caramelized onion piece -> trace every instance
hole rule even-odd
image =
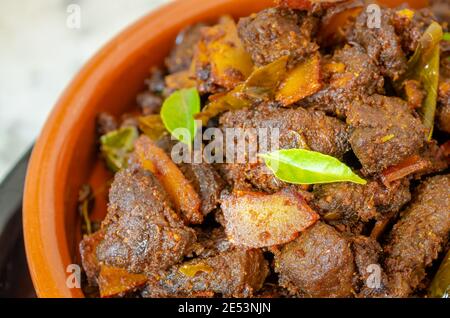
[[[158,179],[176,207],[184,216],[187,222],[195,224],[199,224],[203,222],[203,215],[200,210],[201,202],[199,195],[191,184],[167,154],[161,148],[157,147],[149,137],[144,135],[139,137],[135,144],[135,153],[139,161],[144,168],[152,172]]]
[[[345,34],[346,30],[350,27],[352,23],[360,13],[363,7],[363,3],[361,2],[354,1],[333,8],[328,11],[322,20],[322,22],[318,34],[319,40],[322,46],[330,46],[336,44],[345,40]]]
[[[238,36],[237,27],[233,19],[229,16],[223,16],[220,20],[218,24],[204,29],[202,39],[198,45],[196,56],[193,57],[197,64],[197,72],[206,69],[210,68],[212,80],[217,85],[224,87],[228,89],[232,89],[247,78],[253,70],[253,63],[250,55],[246,52],[242,43]]]
[[[315,54],[304,61],[300,63],[287,73],[286,77],[280,85],[276,96],[276,100],[281,102],[285,106],[290,105],[304,98],[317,92],[322,87],[321,78],[320,54]]]
[[[136,274],[128,272],[126,269],[102,265],[101,268],[98,280],[100,295],[103,298],[113,297],[118,296],[122,296],[124,293],[135,290],[137,288],[144,285],[147,281],[147,277],[142,274]]]
[[[241,245],[253,248],[257,248],[286,243],[296,238],[299,233],[316,222],[319,217],[307,204],[303,198],[297,191],[292,188],[288,188],[274,194],[267,194],[259,192],[240,191],[236,191],[229,195],[224,196],[221,207],[223,211],[226,225],[226,231],[229,238],[235,245]]]

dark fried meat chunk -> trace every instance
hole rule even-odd
[[[350,143],[355,154],[363,166],[363,172],[370,174],[378,173],[388,167],[399,163],[410,156],[415,155],[419,153],[424,144],[426,130],[420,120],[409,109],[407,103],[399,98],[374,95],[363,100],[355,100],[352,104],[348,113],[347,122],[351,127]]]
[[[195,47],[201,37],[201,30],[207,25],[203,23],[199,23],[187,27],[180,32],[177,37],[175,45],[165,63],[169,73],[175,73],[180,71],[187,70],[190,66],[193,58],[194,52]]]
[[[97,132],[100,136],[108,133],[115,130],[119,128],[116,118],[110,114],[105,112],[101,112],[97,117]]]
[[[99,245],[97,249],[97,256],[99,260],[107,265],[125,268],[129,271],[135,273],[149,272],[164,269],[182,260],[184,256],[190,252],[190,248],[196,239],[195,232],[184,225],[180,218],[174,211],[164,191],[156,179],[150,172],[137,168],[131,168],[117,172],[110,189],[109,198],[108,214],[102,224],[105,234],[105,238]]]
[[[328,114],[336,115],[340,117],[345,117],[349,106],[353,100],[359,96],[370,95],[377,93],[383,93],[384,78],[381,75],[379,69],[360,46],[353,46],[347,45],[342,48],[335,51],[331,59],[325,62],[324,69],[327,74],[324,79],[326,83],[325,87],[315,94],[307,98],[302,102],[301,106],[312,107],[324,111]]]
[[[295,12],[289,9],[283,8],[269,8],[251,16],[240,19],[238,25],[238,33],[243,42],[246,49],[250,53],[255,64],[259,66],[268,64],[284,56],[289,56],[291,65],[294,65],[305,57],[318,50],[318,45],[310,40],[317,28],[317,19],[305,13]]]
[[[267,151],[277,146],[270,142],[275,129],[279,128],[279,148],[306,148],[336,157],[340,159],[349,148],[348,137],[345,124],[338,119],[326,116],[323,112],[310,109],[306,110],[302,108],[293,109],[279,108],[264,104],[254,108],[228,112],[221,116],[220,121],[221,128],[243,128],[247,133],[251,128],[268,129]],[[284,184],[274,177],[262,162],[250,162],[244,163],[227,163],[221,166],[227,180],[233,183],[248,182],[256,188],[270,192],[276,191],[282,188]],[[255,143],[257,148],[261,148],[262,140],[254,136],[256,140],[250,140],[249,144]],[[237,145],[234,150],[237,151]]]
[[[450,20],[450,3],[446,0],[430,0],[430,6],[433,13],[437,18],[439,22],[443,23],[446,22],[448,23]]]
[[[357,293],[357,297],[386,297],[388,294],[388,284],[387,277],[381,265],[381,258],[383,254],[383,250],[377,241],[371,238],[363,236],[356,236],[351,239],[351,244],[354,256],[355,264],[358,275],[355,275],[355,280],[354,284]]]
[[[211,257],[203,258],[197,258],[179,265],[174,266],[167,272],[160,275],[160,277],[151,277],[147,287],[143,294],[144,297],[178,297],[213,296],[220,295],[226,297],[252,297],[262,286],[266,277],[269,272],[267,261],[264,259],[262,251],[258,249],[247,250],[246,249],[235,248]]]
[[[196,256],[204,258],[216,255],[219,253],[225,252],[233,248],[234,245],[228,240],[227,236],[223,227],[211,229],[197,229],[197,241],[194,245],[192,253]]]
[[[389,241],[385,249],[387,256],[385,264],[390,283],[390,293],[395,297],[406,297],[412,294],[426,276],[426,270],[438,256],[447,243],[450,230],[450,175],[434,176],[424,181],[419,187],[412,203],[402,214],[400,221],[395,225],[391,233]]]
[[[155,114],[159,112],[163,101],[161,95],[165,89],[165,84],[164,75],[161,69],[155,67],[151,69],[151,73],[149,78],[145,80],[147,90],[137,95],[136,100],[137,104],[140,108],[144,116],[145,115],[150,115]]]
[[[314,185],[314,206],[327,222],[343,230],[355,233],[359,233],[363,229],[362,224],[374,219],[378,220],[396,213],[412,198],[409,189],[409,181],[404,179],[391,184],[389,188],[377,181],[370,181],[365,185],[361,185],[347,182],[318,185]]]
[[[86,274],[87,279],[90,286],[97,286],[97,278],[99,274],[100,270],[100,265],[98,261],[96,253],[97,247],[104,237],[104,233],[100,230],[90,235],[86,235],[80,243],[79,247],[81,258],[83,268]]]
[[[412,18],[407,17],[402,15],[397,12],[391,15],[391,21],[396,33],[400,37],[401,44],[403,51],[407,54],[412,54],[416,49],[420,39],[427,28],[432,22],[436,20],[432,12],[429,8],[423,8],[425,9],[415,10]]]
[[[396,15],[395,11],[391,9],[383,8],[381,10],[380,27],[370,27],[367,25],[371,22],[375,23],[377,20],[370,16],[365,7],[356,20],[355,25],[348,37],[349,42],[355,42],[363,46],[372,60],[375,61],[380,68],[382,74],[391,78],[396,79],[406,71],[406,56],[402,49],[402,43],[401,39],[397,34],[394,25],[394,18]]]
[[[299,296],[316,297],[347,297],[351,296],[353,289],[354,260],[348,240],[343,237],[332,227],[321,222],[317,222],[314,226],[302,233],[298,238],[282,247],[281,251],[275,254],[275,269],[279,274],[279,284],[283,287],[287,288],[291,293]]]
[[[426,96],[426,94],[420,81],[414,80],[407,80],[403,82],[405,96],[409,106],[412,109],[419,109],[422,105],[423,100]]]
[[[450,61],[448,57],[441,57],[440,73],[440,79],[438,91],[438,96],[436,117],[437,125],[439,129],[445,132],[450,133]]]
[[[199,195],[202,203],[201,208],[201,212],[205,215],[216,209],[219,203],[220,194],[225,185],[224,181],[216,170],[208,163],[203,162],[196,164],[183,164],[179,165],[180,169],[184,175],[192,184]]]
[[[160,109],[162,105],[163,101],[162,97],[153,93],[149,91],[147,91],[140,93],[137,97],[137,103],[140,108],[141,108],[143,115],[150,115],[159,113]]]

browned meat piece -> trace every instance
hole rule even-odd
[[[390,293],[395,297],[406,297],[412,294],[426,276],[426,270],[438,256],[447,242],[450,231],[450,175],[444,175],[430,178],[424,181],[419,187],[412,204],[403,212],[400,220],[394,227],[391,233],[389,242],[385,248],[387,255],[385,264],[391,287]]]
[[[310,40],[317,28],[317,21],[314,17],[310,16],[305,13],[300,13],[284,8],[270,8],[245,18],[241,18],[238,25],[238,31],[246,49],[250,53],[255,64],[259,66],[270,63],[284,56],[290,56],[290,65],[294,65],[305,57],[318,50],[318,45]]]
[[[363,166],[363,172],[370,174],[375,174],[390,166],[397,164],[411,156],[419,153],[424,144],[426,134],[426,130],[419,119],[411,113],[406,102],[398,98],[374,95],[363,100],[355,100],[351,106],[348,114],[347,121],[351,129],[350,143],[354,152]]]
[[[380,260],[383,250],[376,240],[363,236],[357,236],[351,239],[353,252],[355,259],[355,263],[358,275],[355,278],[355,286],[359,297],[387,297],[387,278],[381,265]]]
[[[308,147],[313,150],[339,158],[349,149],[346,127],[340,120],[327,116],[322,112],[310,109],[306,110],[302,108],[293,109],[279,108],[264,104],[252,109],[246,109],[225,113],[220,119],[221,128],[242,128],[246,131],[253,128],[268,129],[268,152],[274,145],[270,143],[274,128],[278,128],[280,136],[279,143],[279,148],[301,148]],[[227,180],[241,185],[250,184],[259,189],[266,191],[273,192],[281,189],[285,184],[274,177],[264,164],[260,162],[251,162],[246,163],[232,163],[222,165],[222,169]],[[260,144],[256,146],[260,148]]]
[[[239,249],[238,248],[207,258],[198,258],[173,267],[167,273],[163,273],[161,278],[154,277],[149,283],[143,295],[145,297],[181,297],[210,296],[221,295],[225,297],[251,297],[261,288],[269,271],[267,261],[265,260],[261,251],[256,249],[251,250]]]
[[[165,88],[165,80],[163,71],[159,68],[157,67],[153,67],[150,72],[150,77],[144,81],[148,89],[151,93],[159,94],[163,92]]]
[[[192,229],[184,226],[180,218],[174,211],[165,193],[155,177],[150,172],[137,168],[131,168],[117,172],[110,189],[109,198],[108,214],[102,224],[106,236],[97,249],[97,258],[106,265],[125,268],[132,273],[141,273],[164,269],[182,260],[184,255],[188,254],[192,245],[196,238],[195,233]]]
[[[405,204],[411,199],[408,180],[404,179],[391,184],[389,189],[379,182],[375,181],[371,181],[365,185],[360,185],[352,183],[334,183],[314,186],[314,205],[326,221],[344,231],[359,233],[363,230],[363,226],[369,221],[374,219],[379,220],[397,213],[401,208]]]
[[[178,35],[176,39],[176,45],[172,50],[169,56],[165,62],[166,66],[170,73],[174,73],[188,69],[190,67],[194,53],[194,49],[201,37],[201,30],[207,25],[203,23],[199,23],[194,25],[187,27],[181,31]]]
[[[450,62],[449,57],[441,57],[440,73],[440,80],[438,94],[438,100],[436,117],[437,121],[437,125],[439,129],[445,132],[450,133]]]
[[[163,101],[161,95],[165,89],[165,84],[164,75],[161,69],[155,67],[151,69],[151,73],[149,78],[144,81],[147,87],[147,90],[137,95],[136,101],[141,110],[144,115],[148,115],[155,114],[159,112]]]
[[[450,3],[446,0],[430,0],[430,4],[433,14],[437,17],[438,21],[443,22],[447,22],[447,24],[450,20]]]
[[[317,93],[307,98],[302,102],[302,106],[312,107],[340,117],[345,117],[349,106],[353,100],[361,96],[384,92],[383,86],[384,80],[378,68],[360,46],[346,46],[341,49],[336,50],[332,58],[324,63],[323,68],[326,73],[324,80],[326,81],[327,85]]]
[[[97,117],[97,132],[100,136],[108,133],[117,129],[118,129],[118,125],[117,121],[114,116],[108,113],[104,112],[101,112]]]
[[[437,118],[438,122],[438,128],[443,131],[450,133],[450,94],[447,94],[447,102],[448,103],[444,104],[442,102],[438,108]]]
[[[160,109],[162,105],[163,101],[162,97],[159,96],[149,91],[144,91],[146,92],[140,93],[137,97],[137,102],[139,107],[141,108],[143,115],[150,115],[159,113]]]
[[[204,162],[197,164],[181,164],[179,166],[184,175],[191,183],[200,196],[201,202],[201,212],[206,215],[218,207],[221,192],[226,184],[215,169],[209,164]]]
[[[139,124],[138,117],[132,114],[124,114],[121,118],[121,122],[120,126],[121,128],[126,127],[135,127],[137,130],[139,126]]]
[[[352,283],[354,271],[354,260],[348,241],[343,237],[332,227],[323,223],[319,222],[303,233],[295,240],[285,245],[280,252],[275,254],[275,269],[279,274],[279,281],[280,285],[286,288],[292,293],[300,296],[317,297],[347,297],[351,296],[353,289]]]
[[[421,155],[421,160],[423,160],[425,164],[424,163],[424,168],[414,173],[414,178],[419,179],[425,175],[436,173],[443,171],[449,167],[449,163],[443,150],[440,148],[435,140],[431,140],[430,142],[427,142]]]
[[[405,96],[409,106],[412,109],[417,109],[421,108],[422,104],[423,101],[426,96],[426,93],[423,88],[421,82],[420,82],[416,80],[407,80],[403,83]]]
[[[396,34],[399,36],[403,50],[406,54],[412,54],[417,47],[419,40],[429,25],[437,19],[433,15],[432,11],[428,8],[423,8],[425,9],[415,10],[412,18],[403,15],[398,13],[399,11],[391,15],[391,22],[395,29]]]
[[[103,231],[97,231],[96,233],[89,235],[85,236],[81,242],[79,248],[81,257],[82,265],[87,277],[88,283],[91,286],[97,286],[97,280],[100,270],[100,265],[97,258],[96,252],[98,244],[103,240],[104,235]]]
[[[402,49],[402,43],[401,39],[396,33],[394,25],[394,18],[396,14],[394,10],[385,8],[381,8],[381,16],[380,27],[369,27],[367,22],[375,22],[373,17],[369,17],[365,7],[358,17],[352,32],[349,36],[349,42],[353,41],[363,46],[372,60],[375,61],[380,68],[382,74],[391,78],[396,79],[406,71],[406,59],[405,54]]]
[[[197,229],[197,241],[193,247],[193,255],[203,258],[213,256],[219,253],[225,252],[233,248],[234,246],[228,239],[223,226],[218,228],[210,229]]]

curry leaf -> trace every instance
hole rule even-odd
[[[101,136],[100,140],[101,146],[101,150],[102,154],[105,159],[108,166],[111,170],[115,172],[125,167],[126,167],[127,162],[129,154],[132,152],[133,148],[134,142],[138,137],[139,133],[135,127],[124,127]]]
[[[403,77],[398,81],[403,84],[404,80],[411,79],[420,80],[427,94],[420,111],[424,125],[428,130],[428,139],[431,139],[433,130],[434,118],[436,109],[439,74],[439,62],[440,48],[439,44],[443,37],[442,27],[436,22],[432,22],[420,39],[417,47],[413,55],[408,62],[407,67],[407,71]]]
[[[443,259],[439,268],[433,279],[431,284],[429,288],[429,296],[435,298],[439,297],[442,298],[450,298],[450,250]]]
[[[443,35],[443,38],[442,39],[446,41],[450,41],[450,33],[449,32],[445,32]]]
[[[166,128],[175,138],[184,143],[190,145],[194,139],[197,128],[196,123],[194,119],[194,115],[200,112],[200,97],[196,88],[192,88],[188,89],[182,89],[175,92],[164,101],[160,114],[163,122]]]
[[[281,149],[273,152],[259,155],[264,159],[266,164],[273,172],[277,178],[288,183],[299,184],[313,184],[339,182],[352,182],[360,184],[366,184],[366,181],[357,175],[347,166],[336,158],[318,152],[302,149]]]

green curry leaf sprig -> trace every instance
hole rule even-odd
[[[359,184],[366,184],[366,181],[353,172],[349,167],[335,158],[318,152],[302,149],[284,149],[260,155],[265,161],[266,165],[270,168],[277,178],[288,183],[299,184],[313,184],[339,182],[351,182]]]
[[[195,136],[197,129],[197,125],[194,118],[195,115],[200,112],[200,107],[201,103],[199,94],[196,88],[191,88],[189,89],[183,89],[176,91],[165,100],[161,109],[160,115],[166,129],[178,140],[190,146]]]

